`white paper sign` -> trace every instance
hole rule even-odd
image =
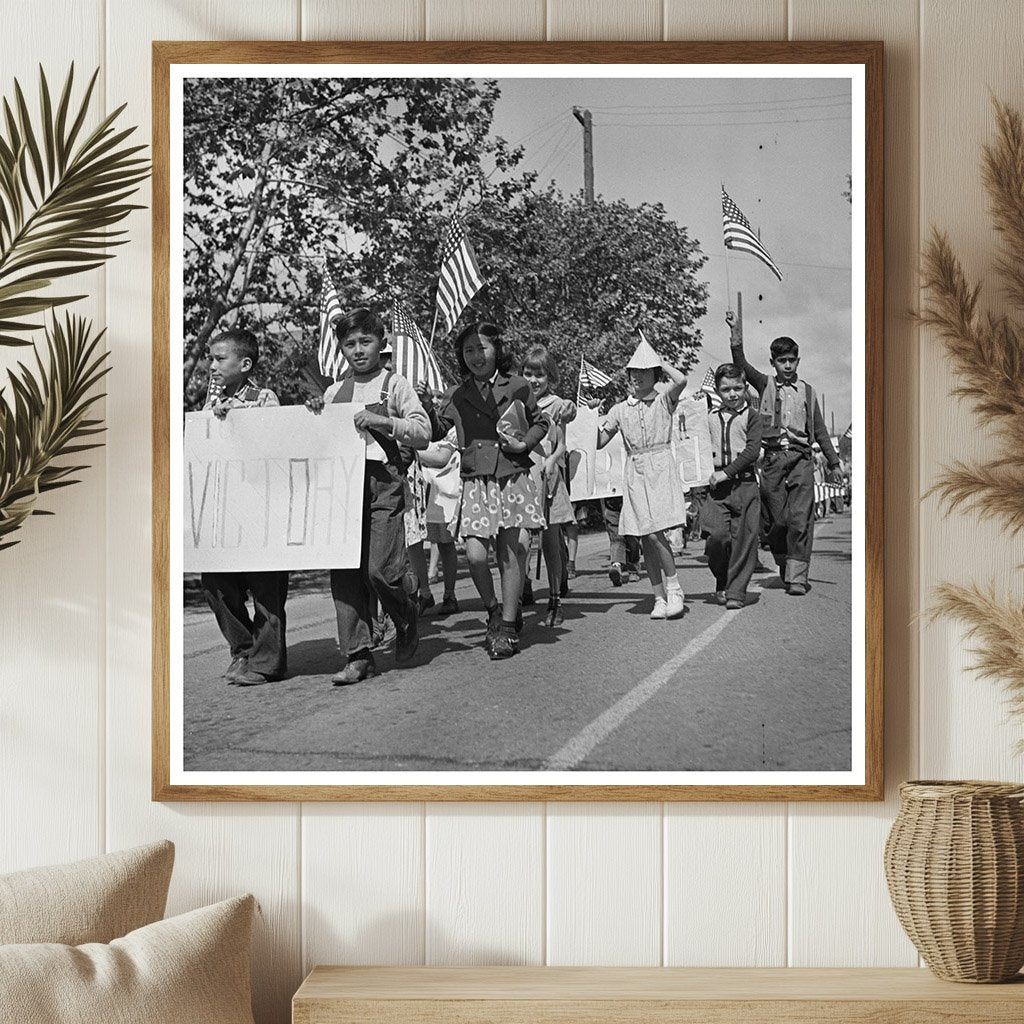
[[[573,502],[617,496],[623,494],[624,449],[620,434],[616,434],[605,448],[597,449],[598,432],[600,417],[596,410],[580,407],[575,419],[566,425],[566,443],[570,476],[570,497]]]
[[[714,470],[714,460],[706,400],[701,397],[684,397],[679,401],[675,415],[675,429],[673,433],[673,448],[684,490],[706,486]]]
[[[209,412],[190,413],[185,416],[183,475],[183,559],[185,571],[249,571],[357,567],[360,561],[365,444],[351,422],[357,406],[333,403],[317,415],[300,406],[231,410],[222,421]]]

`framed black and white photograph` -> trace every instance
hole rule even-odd
[[[868,800],[882,798],[882,45],[878,43],[170,43],[154,43],[153,794],[164,800]]]

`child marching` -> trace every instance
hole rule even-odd
[[[719,408],[708,411],[715,470],[709,480],[709,492],[701,511],[701,527],[707,536],[706,549],[708,565],[716,579],[716,599],[730,609],[739,609],[745,605],[747,588],[755,568],[760,520],[760,500],[755,467],[760,451],[762,432],[761,414],[747,402],[745,376],[736,364],[727,363],[718,367],[714,375],[714,387],[721,401]]]
[[[418,645],[417,606],[404,587],[409,568],[405,529],[406,488],[405,475],[414,450],[428,446],[431,424],[409,381],[383,366],[381,360],[385,329],[380,316],[362,307],[337,319],[333,327],[348,367],[341,380],[329,386],[322,398],[308,399],[306,405],[317,413],[328,403],[360,403],[364,406],[353,416],[356,428],[367,433],[375,444],[368,444],[364,478],[361,559],[359,568],[332,569],[330,575],[341,652],[347,663],[331,680],[336,685],[355,683],[378,674],[372,651],[371,592],[396,626],[396,663],[409,662]]]
[[[460,533],[464,537],[470,572],[487,612],[486,648],[492,660],[512,657],[518,650],[518,631],[522,624],[520,601],[526,566],[528,531],[545,528],[542,498],[530,473],[530,454],[547,435],[547,423],[525,378],[508,373],[511,358],[505,351],[497,326],[485,321],[465,327],[455,339],[455,355],[464,379],[461,384],[447,391],[432,414],[434,439],[441,439],[455,426],[460,451],[463,488]],[[496,599],[488,555],[492,545],[496,550],[501,583],[501,603]]]
[[[222,678],[233,685],[250,686],[278,680],[286,674],[287,665],[285,605],[290,575],[285,571],[249,571],[245,572],[205,572],[201,574],[201,584],[207,601],[230,650],[231,660]],[[204,408],[223,420],[232,409],[266,408],[280,405],[274,390],[260,386],[253,376],[259,360],[259,346],[256,336],[248,330],[235,328],[216,336],[209,345],[211,368],[210,390]],[[247,605],[250,596],[254,605],[251,618]]]
[[[725,315],[731,334],[730,342],[734,363],[741,369],[758,393],[763,427],[764,463],[761,475],[761,491],[770,523],[766,536],[788,593],[794,596],[803,596],[809,591],[808,574],[813,542],[814,486],[813,443],[817,441],[827,462],[829,479],[838,477],[840,462],[831,442],[813,387],[797,375],[800,358],[798,344],[790,337],[777,337],[770,344],[770,362],[774,373],[770,375],[760,372],[748,363],[744,352],[741,322],[731,310]]]
[[[641,537],[646,567],[655,598],[651,619],[680,618],[685,612],[684,595],[677,576],[673,554],[666,531],[685,522],[686,503],[671,444],[674,413],[687,379],[684,374],[664,361],[646,340],[642,339],[626,367],[629,398],[613,406],[600,426],[597,447],[604,447],[616,433],[621,433],[626,451],[625,486],[619,529],[620,534]],[[670,385],[660,392],[655,386],[663,372],[669,379]]]
[[[550,628],[563,623],[560,593],[562,578],[563,530],[565,525],[576,523],[563,471],[566,451],[564,427],[555,415],[556,406],[560,405],[560,399],[549,389],[558,383],[558,367],[549,350],[543,344],[531,346],[523,362],[522,373],[532,389],[539,408],[549,419],[548,433],[537,450],[541,456],[536,468],[535,479],[542,495],[547,525],[542,534],[541,541],[549,584],[549,599],[544,624]]]

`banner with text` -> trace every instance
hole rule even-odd
[[[361,405],[332,403],[317,415],[301,406],[231,410],[223,421],[208,412],[190,413],[185,416],[183,471],[183,566],[185,572],[246,571],[357,567],[360,561],[363,486],[366,445],[355,429],[352,417]]]
[[[596,410],[580,407],[575,419],[566,425],[566,443],[570,480],[570,497],[573,502],[617,496],[623,494],[624,449],[621,438],[618,434],[603,449],[597,449],[598,429],[600,417]]]
[[[676,411],[676,428],[673,433],[673,448],[684,489],[707,486],[714,469],[713,450],[709,424],[708,402],[702,397],[684,397],[679,402]]]

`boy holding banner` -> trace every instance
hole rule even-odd
[[[365,406],[354,415],[354,426],[368,434],[363,496],[362,549],[360,567],[331,570],[331,588],[336,610],[340,647],[347,660],[345,667],[331,678],[334,685],[354,684],[378,674],[371,650],[372,640],[370,606],[372,592],[396,626],[396,663],[409,662],[418,646],[417,607],[404,585],[408,569],[404,514],[406,505],[405,473],[413,457],[411,450],[426,448],[430,438],[430,422],[412,386],[406,379],[382,365],[385,330],[382,319],[367,308],[358,308],[339,318],[333,327],[348,368],[340,381],[329,385],[322,398],[310,398],[305,405],[317,413],[328,403],[359,402]]]
[[[287,666],[285,601],[287,597],[289,575],[287,571],[256,571],[252,572],[205,572],[201,574],[201,584],[207,601],[230,648],[231,660],[223,678],[233,685],[251,686],[278,680],[286,674]],[[235,328],[214,337],[208,346],[211,368],[210,388],[204,408],[222,420],[233,409],[279,406],[279,401],[273,390],[259,386],[253,376],[259,357],[258,341],[251,331]],[[251,617],[246,604],[251,594],[254,612]]]

